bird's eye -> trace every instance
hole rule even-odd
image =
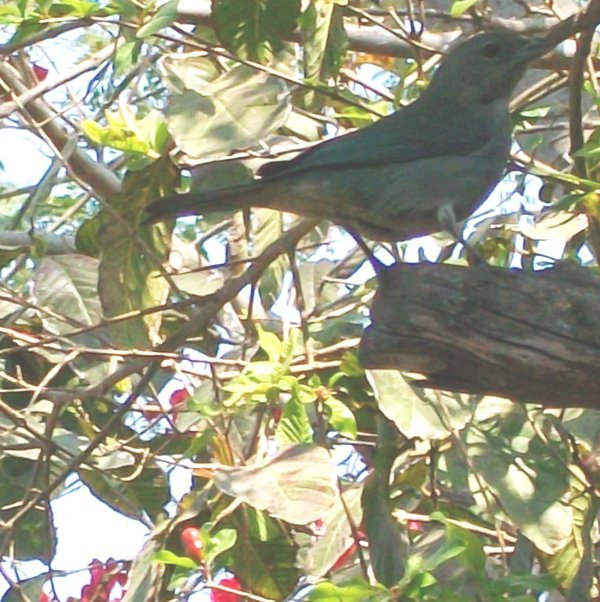
[[[499,55],[500,51],[500,46],[494,42],[490,42],[483,46],[482,51],[483,55],[488,58],[495,58]]]

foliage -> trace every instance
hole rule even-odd
[[[4,40],[0,65],[0,119],[18,135],[34,135],[52,160],[42,178],[21,190],[7,170],[0,178],[0,508],[3,572],[15,579],[2,600],[54,600],[51,571],[27,579],[13,569],[33,558],[50,566],[57,544],[51,505],[73,475],[111,508],[150,527],[151,533],[136,559],[95,561],[78,600],[185,600],[200,590],[220,602],[251,600],[367,601],[534,601],[541,592],[583,601],[599,590],[593,567],[597,533],[597,461],[593,451],[600,439],[600,414],[589,410],[554,411],[520,401],[419,388],[412,374],[361,369],[356,350],[376,284],[360,253],[338,227],[291,222],[291,218],[263,208],[248,215],[219,213],[162,224],[146,224],[144,210],[151,201],[186,187],[203,190],[248,180],[259,161],[368,124],[418,95],[435,66],[422,45],[412,49],[400,38],[386,50],[377,41],[401,23],[417,38],[421,26],[399,1],[389,13],[372,3],[347,3],[341,0],[217,0],[198,4],[195,16],[172,1],[6,0],[0,7],[0,34]],[[598,131],[578,150],[575,172],[537,156],[547,156],[548,81],[533,94],[522,92],[513,113],[523,155],[552,198],[552,220],[532,192],[532,179],[520,173],[504,183],[518,201],[490,219],[473,220],[465,233],[491,265],[540,267],[549,248],[574,262],[598,257]],[[440,235],[389,250],[399,261],[436,256],[438,261],[466,261],[459,244]],[[425,28],[432,37],[445,24],[482,23],[482,2],[457,0],[448,14],[428,13]],[[174,504],[169,476],[175,466],[194,474],[192,490]],[[594,113],[600,100],[592,79],[580,88]]]

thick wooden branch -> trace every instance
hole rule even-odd
[[[468,268],[438,264],[396,264],[384,272],[372,308],[372,325],[365,330],[360,347],[360,359],[365,368],[396,369],[424,374],[423,386],[475,394],[492,394],[523,402],[537,402],[549,407],[579,406],[600,410],[600,274],[595,270],[564,263],[548,270],[533,273],[495,268],[484,265]]]
[[[561,22],[557,18],[538,15],[518,19],[514,18],[491,17],[486,22],[488,27],[502,27],[529,34],[547,33],[552,29],[556,31],[556,44],[585,29],[594,28],[600,17],[600,0],[591,0],[584,10]],[[347,24],[346,31],[350,50],[382,56],[388,56],[400,58],[415,57],[415,47],[404,32],[394,33],[375,26],[363,27]],[[179,0],[177,10],[178,22],[212,26],[212,3],[208,0]],[[446,28],[442,31],[430,31],[426,29],[420,37],[418,42],[435,51],[445,51],[450,43],[462,33],[461,22],[458,18],[452,27]],[[536,61],[535,67],[557,69],[567,69],[570,61],[562,50],[556,49],[545,57]],[[300,42],[301,34],[297,31],[288,36],[289,41]]]

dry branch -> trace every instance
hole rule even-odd
[[[20,110],[24,118],[51,147],[55,154],[61,158],[72,172],[76,176],[93,190],[95,194],[101,198],[109,198],[120,191],[121,185],[119,178],[106,167],[90,158],[83,150],[76,148],[74,138],[76,134],[72,135],[60,125],[57,114],[53,112],[49,104],[39,98],[27,102]],[[12,91],[16,97],[23,96],[27,93],[28,89],[15,69],[5,62],[0,62],[0,90]]]
[[[45,255],[71,254],[76,252],[75,239],[73,236],[62,235],[44,231],[25,232],[4,230],[0,230],[0,247],[5,248],[29,247],[39,240],[44,246]]]
[[[545,406],[564,407],[577,406],[600,409],[600,277],[597,271],[565,263],[548,270],[533,273],[495,268],[484,265],[468,268],[438,264],[396,264],[384,272],[372,308],[372,325],[365,330],[360,347],[361,362],[366,368],[395,369],[423,374],[426,379],[419,384],[434,388],[478,394],[493,394],[524,402],[539,402]]]

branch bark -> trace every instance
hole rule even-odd
[[[96,53],[88,59],[80,63],[72,69],[66,71],[58,76],[41,82],[32,88],[27,89],[14,101],[9,101],[0,103],[0,119],[6,118],[23,106],[51,91],[80,76],[85,73],[96,69],[103,63],[113,56],[118,48],[118,44],[109,44]]]
[[[17,231],[0,230],[0,247],[7,248],[29,247],[37,241],[43,242],[45,255],[72,254],[76,252],[75,238],[72,236],[62,235],[44,231],[23,232]]]
[[[396,369],[424,374],[423,386],[475,394],[492,394],[524,402],[537,402],[549,407],[579,406],[600,410],[600,323],[597,319],[600,309],[600,275],[593,270],[565,263],[548,270],[533,273],[493,268],[485,265],[468,268],[439,264],[396,264],[383,273],[372,308],[372,325],[365,330],[360,347],[360,359],[365,368]]]
[[[560,25],[561,39],[557,39],[557,43],[585,29],[592,28],[598,22],[600,7],[599,0],[591,0],[586,9],[561,22],[557,18],[540,15],[518,19],[495,17],[487,19],[486,25],[490,27],[502,27],[528,34],[541,34]],[[415,58],[415,46],[410,42],[406,33],[399,31],[397,35],[379,27],[360,27],[347,24],[345,28],[348,38],[349,49],[358,52],[400,58]],[[200,24],[212,26],[211,0],[180,0],[177,7],[178,21],[183,23]],[[433,32],[425,30],[419,38],[419,42],[435,51],[445,51],[450,43],[464,31],[458,26],[460,20],[456,20],[457,28]],[[571,61],[561,50],[556,49],[551,53],[537,62],[534,66],[552,69],[566,69]],[[301,41],[301,33],[296,31],[290,36],[289,41],[297,42]],[[477,30],[474,23],[470,30]]]
[[[69,169],[86,184],[101,198],[109,198],[121,191],[121,183],[118,177],[105,166],[93,160],[82,150],[76,147],[75,134],[71,135],[59,124],[58,117],[43,99],[38,98],[28,102],[20,109],[25,119],[29,120],[36,129],[43,133],[45,140],[53,146],[53,150],[57,156],[62,154],[62,158]],[[0,89],[11,91],[18,97],[26,94],[28,89],[15,70],[8,63],[0,61]]]

